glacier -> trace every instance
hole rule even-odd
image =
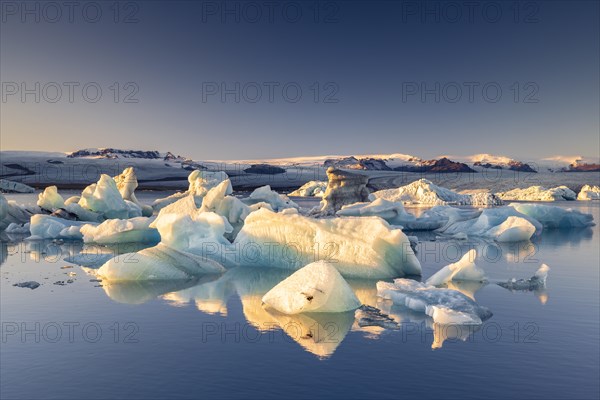
[[[333,265],[324,261],[317,261],[300,269],[278,284],[263,296],[262,301],[266,305],[285,314],[297,314],[307,312],[342,312],[354,310],[361,305],[351,288]]]

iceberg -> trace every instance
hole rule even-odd
[[[160,241],[160,236],[157,230],[149,227],[153,219],[146,217],[137,217],[125,220],[115,219],[107,220],[98,225],[87,224],[82,226],[80,231],[83,236],[84,243],[95,243],[100,244],[136,242],[141,243],[155,243]]]
[[[598,186],[584,185],[577,196],[577,200],[600,200],[600,186]]]
[[[130,217],[130,207],[122,197],[113,178],[103,173],[98,182],[87,187],[83,191],[80,199],[78,203],[82,208],[101,214],[107,219],[115,218],[122,219],[126,219]]]
[[[510,290],[523,291],[535,291],[543,289],[546,287],[546,282],[548,274],[550,268],[546,264],[542,264],[541,266],[531,278],[527,279],[518,279],[513,278],[506,282],[502,282],[496,283],[500,286]]]
[[[451,281],[472,281],[481,282],[485,281],[485,274],[475,263],[476,253],[475,249],[471,249],[457,262],[446,266],[427,279],[426,284],[432,286],[439,286]]]
[[[567,187],[565,185],[549,189],[542,186],[533,186],[522,189],[517,188],[506,192],[496,193],[501,199],[515,201],[513,200],[526,201],[550,201],[571,200],[575,200],[577,196],[574,192]]]
[[[251,212],[252,206],[249,207],[236,197],[229,195],[232,191],[230,180],[226,179],[208,191],[202,200],[202,204],[198,212],[213,212],[225,218],[232,228],[232,230],[226,232],[226,237],[233,240],[243,225],[246,217]],[[263,202],[253,205],[260,207]]]
[[[148,217],[152,216],[153,212],[153,208],[149,205],[145,205],[138,201],[135,195],[135,190],[138,186],[137,176],[133,167],[128,167],[119,175],[113,178],[121,195],[124,200],[129,201],[137,205],[141,210],[142,216]]]
[[[537,204],[512,203],[508,206],[530,219],[535,219],[538,223],[542,224],[545,229],[559,229],[584,228],[594,226],[593,216],[570,208],[564,208],[556,206]]]
[[[419,313],[423,313],[431,317],[435,323],[442,325],[479,325],[492,316],[491,311],[485,307],[480,306],[474,301],[460,292],[455,290],[436,287],[409,279],[398,278],[392,283],[381,281],[377,283],[378,296],[384,299],[392,301],[395,306],[403,307]]]
[[[262,297],[262,302],[268,306],[284,314],[297,314],[307,312],[343,312],[357,309],[361,304],[348,284],[333,265],[324,261],[317,261],[300,269],[278,284]]]
[[[273,191],[269,185],[268,185],[257,188],[253,191],[245,201],[248,204],[253,204],[263,202],[269,204],[273,211],[279,211],[285,209],[293,208],[297,209],[300,207],[286,196]]]
[[[359,202],[365,202],[369,201],[369,191],[366,186],[368,182],[368,177],[360,174],[340,170],[329,167],[326,172],[328,177],[328,184],[321,203],[321,208],[319,212],[322,215],[333,215],[345,205],[353,204]]]
[[[9,234],[29,234],[30,232],[30,223],[20,224],[16,223],[12,222],[14,223],[11,223],[6,227],[5,232]]]
[[[226,271],[219,263],[188,252],[177,250],[160,243],[157,246],[145,249],[135,253],[120,255],[109,260],[97,270],[97,275],[110,282],[145,280],[185,280],[203,275],[220,274]]]
[[[0,179],[0,192],[9,193],[32,193],[36,190],[34,188],[20,182],[11,181],[3,179]]]
[[[492,228],[485,233],[485,236],[491,237],[498,242],[517,242],[530,240],[536,231],[536,227],[530,222],[524,218],[514,216],[510,216],[502,223]]]
[[[416,275],[421,273],[420,263],[416,257],[405,234],[400,229],[393,229],[382,219],[375,217],[317,219],[295,214],[274,213],[266,209],[261,209],[251,213],[246,219],[243,227],[233,243],[237,261],[241,265],[282,268],[295,270],[314,261],[323,260],[332,262],[343,277],[357,277],[378,279],[409,275]]]
[[[492,193],[459,194],[449,189],[438,186],[426,179],[420,179],[407,185],[392,189],[387,189],[374,192],[370,196],[371,200],[379,198],[395,202],[426,205],[470,205],[479,206],[502,205],[502,200]]]
[[[195,199],[198,206],[203,198],[209,190],[220,184],[222,182],[229,179],[228,175],[224,172],[220,171],[216,172],[203,171],[199,170],[194,170],[188,177],[189,186],[187,191],[180,193],[176,193],[165,198],[155,200],[152,205],[153,209],[157,211],[168,205],[177,201],[191,194]],[[230,192],[225,194],[232,194]]]
[[[46,239],[69,239],[80,240],[84,237],[81,232],[81,228],[90,222],[69,220],[49,215],[41,214],[38,214],[31,216],[30,227],[31,236],[27,239],[31,240]]]
[[[63,197],[59,194],[56,186],[50,186],[45,188],[43,192],[39,194],[37,204],[39,207],[50,212],[50,213],[58,210],[65,207],[65,202]]]
[[[356,203],[349,205],[345,205],[335,214],[338,216],[377,216],[382,218],[391,224],[397,225],[401,225],[407,222],[416,220],[415,216],[406,212],[402,203],[400,202],[393,202],[379,198],[370,203],[362,202]]]
[[[13,223],[21,225],[29,222],[32,213],[22,206],[18,205],[13,201],[8,201],[0,192],[0,231],[5,230],[9,225]]]
[[[310,181],[308,182],[289,194],[289,196],[308,197],[323,197],[327,187],[327,182],[323,181]]]

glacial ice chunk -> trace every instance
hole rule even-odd
[[[332,261],[343,277],[358,277],[380,279],[421,273],[420,263],[416,257],[405,234],[400,229],[393,229],[382,219],[375,217],[317,219],[295,214],[274,213],[264,208],[251,213],[246,219],[243,227],[233,244],[238,251],[238,262],[242,265],[297,269],[312,262],[320,260]]]
[[[289,194],[289,196],[310,197],[323,197],[327,187],[327,182],[323,181],[310,181],[308,182]]]
[[[506,282],[502,282],[496,283],[500,286],[510,290],[515,290],[520,291],[524,290],[529,291],[534,291],[544,289],[546,285],[547,276],[550,269],[546,264],[542,264],[541,266],[531,278],[527,279],[518,279],[512,278]]]
[[[53,212],[57,210],[65,207],[65,202],[63,197],[59,194],[56,186],[50,186],[45,188],[43,192],[39,194],[37,204],[39,207],[50,212]]]
[[[340,170],[329,167],[326,172],[328,177],[328,184],[321,203],[321,208],[319,212],[322,215],[333,215],[345,205],[353,204],[359,202],[365,202],[369,201],[369,191],[366,186],[368,182],[368,177],[360,174]]]
[[[600,186],[584,185],[577,196],[577,200],[600,200]]]
[[[575,200],[577,194],[564,185],[548,189],[541,186],[533,186],[522,189],[518,188],[505,192],[497,193],[498,196],[504,200],[508,200],[515,201],[513,200],[526,201],[548,201],[571,200]]]
[[[114,180],[121,195],[124,200],[134,203],[141,209],[141,216],[150,217],[153,213],[153,209],[151,206],[142,204],[135,196],[135,190],[138,186],[137,176],[133,167],[128,167],[119,175],[114,177]],[[132,213],[130,211],[130,217],[133,217]]]
[[[83,236],[84,243],[95,243],[99,244],[136,242],[141,243],[155,243],[160,241],[160,236],[155,228],[150,228],[151,218],[143,217],[138,217],[124,220],[116,219],[107,220],[98,225],[85,224],[80,230]]]
[[[186,252],[171,248],[159,242],[157,246],[145,249],[135,253],[120,255],[109,260],[97,270],[97,274],[108,281],[162,280],[171,280],[188,279],[202,275],[223,273],[225,269],[215,261]]]
[[[129,208],[125,201],[122,197],[113,178],[103,173],[98,182],[87,187],[83,191],[78,204],[84,208],[102,214],[106,219],[114,218],[125,219],[129,218]]]
[[[199,206],[203,197],[207,194],[209,190],[215,187],[225,180],[229,179],[228,175],[223,171],[214,172],[195,170],[188,176],[189,187],[187,191],[181,193],[177,193],[162,199],[158,199],[152,204],[153,210],[159,210],[168,205],[179,200],[180,199],[189,195],[193,195],[197,205]],[[232,193],[231,191],[227,193],[227,195]]]
[[[298,270],[263,296],[262,302],[274,309],[285,314],[297,314],[307,312],[342,312],[354,310],[361,305],[352,289],[333,265],[324,261],[317,261]]]
[[[458,205],[471,205],[478,206],[501,205],[502,201],[496,196],[490,193],[460,194],[448,189],[434,184],[430,181],[426,179],[420,179],[407,185],[392,189],[386,189],[375,192],[370,195],[371,199],[381,198],[389,201],[427,205],[447,205],[451,204]]]
[[[377,283],[378,296],[384,299],[391,300],[395,306],[404,307],[416,312],[424,313],[431,317],[435,323],[446,325],[450,324],[463,325],[478,325],[492,316],[491,311],[485,307],[480,306],[473,300],[456,290],[440,288],[412,280],[399,278],[392,283],[381,281]]]
[[[436,286],[442,285],[450,281],[474,281],[481,282],[485,280],[485,274],[475,263],[476,253],[475,249],[471,249],[457,262],[444,267],[429,278],[426,282],[427,285]]]
[[[69,220],[48,215],[42,214],[36,214],[31,217],[30,226],[31,237],[27,238],[31,240],[44,239],[72,239],[81,240],[83,236],[80,230],[84,224],[90,224],[90,222]]]
[[[269,185],[268,185],[257,188],[253,191],[245,201],[248,204],[252,204],[260,202],[264,202],[269,204],[274,211],[279,211],[284,209],[293,208],[297,209],[300,207],[286,196],[273,191]]]
[[[500,242],[517,242],[530,240],[536,231],[536,227],[530,222],[524,218],[513,216],[509,216],[503,223],[492,228],[485,233],[485,236],[491,237]]]
[[[512,203],[508,206],[523,214],[529,218],[538,221],[547,229],[557,229],[584,228],[594,226],[593,216],[570,208],[564,208],[556,206],[537,204]]]
[[[17,204],[13,201],[8,201],[0,192],[0,231],[4,230],[12,223],[21,224],[28,223],[32,213],[23,206]]]

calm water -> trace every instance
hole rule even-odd
[[[583,231],[548,231],[533,243],[502,246],[475,241],[464,243],[436,240],[433,235],[420,235],[418,251],[425,279],[446,264],[456,261],[471,245],[478,249],[478,262],[491,281],[530,277],[543,261],[551,267],[545,292],[512,292],[492,284],[457,288],[475,296],[478,303],[491,309],[494,314],[477,332],[437,328],[424,316],[387,309],[401,324],[398,330],[358,326],[351,314],[292,317],[270,314],[261,307],[260,297],[288,274],[282,271],[232,269],[217,280],[154,284],[100,285],[80,267],[60,268],[71,265],[61,258],[82,251],[81,243],[24,242],[19,238],[3,238],[1,274],[1,398],[189,398],[196,397],[313,398],[418,397],[507,398],[599,398],[600,233],[597,226]],[[363,303],[386,308],[376,297],[375,282],[350,282]],[[569,202],[560,204],[593,214],[596,221],[600,221],[600,203]],[[11,286],[15,283],[33,280],[42,284],[35,290]],[[144,202],[164,194],[156,192],[139,195]],[[8,196],[21,202],[32,200],[30,196]]]

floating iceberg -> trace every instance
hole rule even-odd
[[[412,280],[399,278],[392,283],[381,281],[377,283],[378,296],[384,299],[391,300],[394,305],[407,308],[416,312],[424,313],[431,317],[436,324],[447,325],[451,324],[462,325],[478,325],[492,316],[491,310],[480,306],[470,298],[455,290],[439,288]]]
[[[506,192],[496,193],[500,198],[504,200],[535,201],[548,201],[571,200],[575,200],[577,196],[572,190],[565,186],[561,186],[549,189],[541,186],[533,186],[523,189],[514,189]]]
[[[65,207],[65,202],[63,197],[59,194],[56,186],[50,186],[45,188],[43,192],[39,194],[37,204],[39,207],[50,212],[53,212]]]
[[[20,224],[16,223],[12,222],[14,223],[11,223],[6,227],[5,232],[9,234],[29,234],[30,232],[30,223]]]
[[[438,186],[426,179],[421,179],[399,188],[381,190],[373,193],[369,196],[373,200],[379,198],[394,202],[398,202],[427,205],[467,205],[482,206],[499,205],[503,203],[498,197],[490,193],[460,194],[449,189]]]
[[[550,269],[546,264],[542,264],[542,265],[531,278],[527,279],[518,279],[513,278],[506,282],[502,282],[496,283],[500,286],[510,290],[527,291],[533,291],[540,290],[545,288],[549,269]]]
[[[33,240],[44,239],[71,239],[80,240],[84,237],[81,232],[82,227],[91,222],[69,220],[49,215],[39,214],[31,216],[30,227],[31,236],[27,239]]]
[[[247,204],[253,204],[263,202],[269,204],[274,211],[279,211],[284,209],[293,208],[297,209],[300,207],[286,196],[273,191],[269,185],[265,185],[267,186],[260,187],[256,189],[251,193],[247,199],[244,199]]]
[[[382,218],[391,224],[398,225],[402,225],[407,222],[416,220],[415,216],[406,212],[402,203],[398,202],[393,202],[383,199],[375,199],[373,202],[367,203],[362,202],[344,206],[335,214],[339,216],[377,216]]]
[[[321,203],[320,215],[333,215],[345,205],[349,205],[359,202],[365,202],[369,201],[369,191],[366,186],[368,182],[368,177],[360,174],[340,170],[329,167],[326,172],[328,177],[328,184]]]
[[[98,269],[97,274],[108,281],[162,280],[186,280],[198,276],[224,273],[224,269],[219,263],[190,253],[174,249],[160,243],[156,246],[136,252],[118,256],[111,259]]]
[[[515,216],[509,216],[505,221],[489,230],[485,234],[485,236],[491,237],[500,242],[517,242],[530,240],[536,231],[536,227],[530,222],[524,218]]]
[[[265,209],[261,209],[251,213],[246,219],[243,227],[233,244],[239,264],[243,265],[293,269],[298,269],[314,261],[323,260],[332,262],[344,277],[357,277],[378,279],[417,274],[421,272],[420,264],[410,246],[409,240],[401,230],[393,229],[382,219],[374,217],[351,218],[316,219],[294,214],[275,213]]]
[[[119,175],[114,177],[114,180],[121,195],[124,200],[130,201],[140,207],[143,216],[148,217],[152,216],[153,212],[153,208],[149,205],[145,205],[138,201],[135,195],[135,190],[138,186],[137,176],[133,167],[128,167]]]
[[[534,219],[540,223],[547,229],[555,229],[584,228],[594,226],[593,216],[570,208],[564,208],[557,206],[537,204],[512,203],[508,206],[531,219]]]
[[[584,185],[577,196],[577,200],[600,200],[600,186],[598,186]]]
[[[32,193],[36,190],[34,188],[20,182],[16,182],[3,179],[0,179],[0,192],[9,193]]]
[[[470,281],[483,282],[485,279],[485,274],[475,263],[476,253],[475,249],[471,249],[457,262],[446,266],[437,272],[426,281],[426,284],[432,286],[437,286],[442,285],[450,281]]]
[[[214,172],[195,170],[188,176],[189,187],[187,191],[181,193],[177,193],[162,199],[158,199],[152,204],[153,210],[158,210],[189,195],[193,195],[198,206],[203,198],[209,190],[218,185],[229,178],[225,172],[220,171]],[[230,192],[225,194],[232,194]]]
[[[332,264],[322,261],[317,261],[302,268],[280,283],[263,296],[262,302],[274,309],[285,314],[297,314],[307,312],[344,312],[354,310],[361,305],[352,289]]]
[[[310,197],[323,197],[327,187],[327,182],[323,181],[310,181],[308,182],[289,194],[289,196]]]
[[[25,207],[18,205],[13,201],[9,201],[0,193],[0,231],[2,231],[8,227],[9,225],[13,223],[21,225],[27,223],[31,217],[31,213]]]
[[[78,203],[82,208],[101,214],[107,219],[114,218],[125,219],[136,216],[141,216],[141,210],[138,205],[139,215],[131,215],[133,202],[128,205],[121,195],[113,178],[103,173],[98,182],[87,187],[83,191],[80,199]]]
[[[245,219],[251,211],[251,207],[249,207],[236,197],[227,195],[232,192],[231,184],[228,178],[208,191],[202,200],[202,204],[199,212],[213,212],[225,218],[232,228],[232,230],[227,232],[226,237],[233,240],[243,225]]]
[[[140,243],[155,243],[160,241],[160,236],[155,228],[150,228],[151,218],[143,217],[138,217],[124,220],[116,219],[107,220],[98,225],[87,224],[81,227],[80,231],[83,236],[84,243],[97,243],[99,244],[135,242]]]

